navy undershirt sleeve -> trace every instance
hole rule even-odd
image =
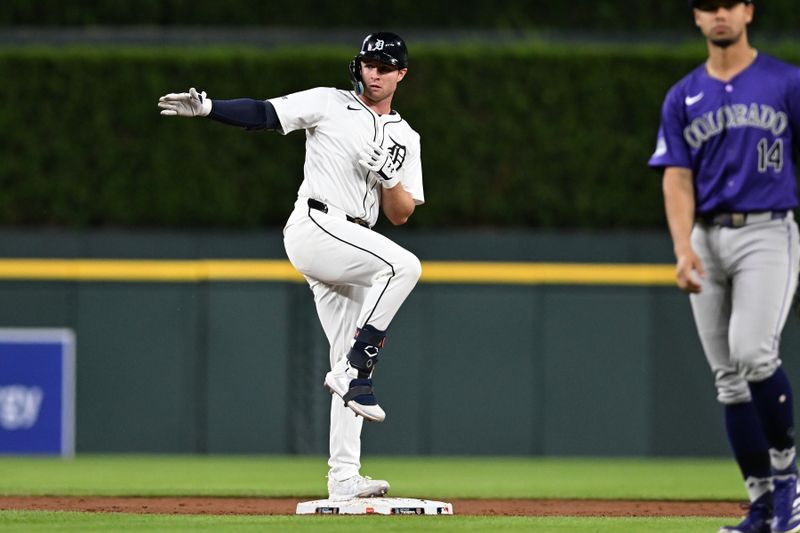
[[[274,107],[269,101],[246,98],[228,100],[212,100],[212,108],[208,118],[230,125],[242,127],[248,130],[273,130],[280,129],[281,125]]]

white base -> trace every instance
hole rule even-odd
[[[297,503],[296,514],[331,514],[354,515],[376,514],[385,515],[453,515],[453,504],[443,502],[411,498],[358,498],[347,500],[316,500]]]

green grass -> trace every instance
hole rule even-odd
[[[448,501],[459,498],[616,498],[694,500],[742,500],[745,494],[735,466],[731,460],[671,459],[569,459],[466,457],[370,457],[364,461],[362,473],[390,480],[393,496],[424,497]],[[0,457],[0,495],[191,496],[250,496],[310,498],[325,497],[326,458],[320,457],[245,456],[170,456],[80,455],[73,459],[22,457]],[[348,533],[425,531],[440,532],[580,532],[613,533],[664,532],[687,533],[715,531],[723,524],[737,522],[729,518],[634,518],[455,516],[450,517],[312,516],[211,516],[14,511],[0,511],[0,532],[189,531],[239,532],[256,531],[319,531]]]
[[[361,473],[390,481],[393,496],[438,498],[582,498],[687,499],[734,500],[743,498],[743,489],[736,466],[729,460],[673,459],[553,459],[531,458],[396,458],[381,457],[365,459]],[[102,495],[179,496],[189,495],[293,497],[320,497],[325,495],[326,459],[321,457],[245,456],[141,456],[91,455],[69,459],[0,457],[0,495]]]
[[[118,531],[133,532],[174,531],[253,532],[273,531],[349,533],[373,531],[388,532],[489,532],[628,533],[645,532],[668,533],[705,533],[716,530],[726,520],[717,518],[665,518],[655,519],[633,518],[474,517],[356,517],[224,516],[186,516],[34,512],[0,511],[0,528],[4,532],[65,531]]]

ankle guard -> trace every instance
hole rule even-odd
[[[386,332],[378,330],[372,326],[367,325],[357,331],[354,337],[355,341],[347,356],[350,365],[358,370],[359,378],[363,379],[369,377],[372,371],[374,366],[378,361],[378,357],[380,350],[384,344]]]

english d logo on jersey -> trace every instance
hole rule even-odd
[[[394,144],[389,148],[389,152],[391,160],[395,167],[398,171],[402,166],[406,156],[406,147],[396,142],[393,138],[389,137],[390,141]]]

